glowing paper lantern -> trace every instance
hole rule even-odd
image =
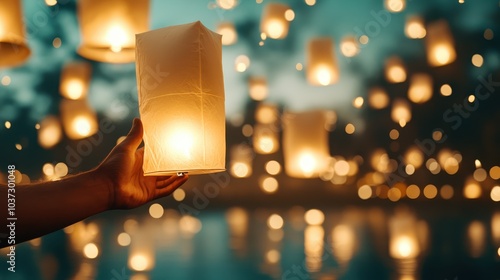
[[[412,75],[409,87],[408,93],[408,97],[412,102],[417,103],[424,103],[428,101],[432,97],[433,91],[433,85],[432,78],[429,74],[422,73]]]
[[[66,64],[62,70],[60,88],[60,92],[63,97],[74,100],[82,99],[86,97],[91,77],[91,65],[86,62],[71,62],[73,63]]]
[[[375,109],[382,109],[388,106],[389,102],[389,97],[384,89],[379,87],[374,87],[369,90],[368,97],[368,101],[371,107]]]
[[[359,52],[360,50],[358,42],[354,36],[347,36],[342,39],[342,40],[340,44],[340,48],[342,53],[345,57],[352,57],[356,56]]]
[[[155,264],[155,254],[153,246],[151,243],[151,239],[147,237],[145,233],[141,232],[134,236],[131,243],[128,261],[128,266],[131,270],[136,271],[148,271],[154,268]]]
[[[288,5],[276,3],[267,4],[263,11],[260,27],[261,32],[265,34],[269,37],[273,39],[283,39],[287,36],[289,28],[289,22],[286,18],[285,14],[290,8]]]
[[[403,127],[410,121],[412,116],[411,111],[411,107],[409,103],[409,102],[404,99],[400,98],[393,100],[391,115],[392,120],[397,123],[402,127]]]
[[[275,152],[279,150],[278,131],[278,127],[274,124],[256,124],[254,128],[253,139],[253,143],[254,151],[260,154],[270,154]]]
[[[225,45],[231,45],[236,43],[238,37],[237,32],[234,26],[231,22],[223,22],[219,24],[218,24],[216,32],[222,35],[222,44]]]
[[[252,99],[258,101],[264,100],[268,95],[268,89],[267,82],[266,78],[262,77],[253,77],[249,79],[249,94]]]
[[[404,10],[406,5],[406,0],[385,0],[384,5],[386,9],[387,10],[395,13],[400,12]]]
[[[174,174],[178,172],[187,172],[194,174],[219,172],[225,170],[225,125],[224,90],[222,66],[222,52],[221,35],[211,31],[198,21],[193,23],[168,27],[137,35],[137,45],[136,68],[139,91],[139,110],[144,126],[144,140],[145,144],[143,169],[146,175]]]
[[[420,39],[425,37],[426,35],[426,29],[424,24],[424,20],[419,16],[411,16],[407,18],[405,25],[405,34],[408,38],[413,39]]]
[[[24,62],[29,56],[31,52],[26,43],[25,36],[21,4],[21,0],[0,0],[0,67],[8,67],[18,65]]]
[[[330,156],[329,150],[327,125],[329,121],[326,113],[322,111],[312,111],[303,113],[285,113],[283,119],[283,147],[285,171],[290,177],[303,178],[310,178],[317,177],[328,169],[328,164]]]
[[[448,25],[447,21],[443,20],[439,20],[441,21],[434,22],[428,25],[427,31],[426,42],[427,57],[428,63],[432,66],[441,66],[449,64],[453,62],[456,58],[456,53],[454,45],[454,40]]]
[[[258,123],[267,124],[271,124],[275,123],[278,119],[279,115],[278,107],[274,104],[266,103],[260,103],[257,108],[255,112],[255,119]]]
[[[240,144],[235,146],[231,148],[231,158],[230,169],[232,176],[240,178],[244,178],[249,177],[252,173],[252,164],[253,154],[252,150],[248,145],[244,144]]]
[[[66,134],[69,138],[74,140],[81,139],[88,137],[96,133],[98,129],[97,117],[94,112],[88,104],[86,100],[62,100],[60,106],[61,116],[64,129]]]
[[[387,81],[391,83],[400,83],[405,81],[407,76],[405,67],[401,59],[397,57],[394,56],[387,59],[385,65],[385,76]]]
[[[78,15],[82,37],[82,41],[80,46],[77,51],[83,57],[97,61],[115,63],[128,63],[134,61],[135,49],[135,34],[147,31],[149,19],[149,0],[140,1],[132,0],[109,0],[105,1],[97,0],[80,0],[78,3]]]
[[[60,122],[58,118],[54,116],[47,116],[41,121],[39,130],[38,131],[38,142],[40,146],[46,149],[52,148],[54,146],[59,143],[62,137],[62,130]]]
[[[417,234],[417,223],[414,217],[407,213],[400,213],[390,219],[389,224],[389,233],[390,237],[389,244],[389,252],[392,257],[396,259],[413,259],[417,257],[420,253],[420,247],[419,240]]]
[[[334,54],[333,41],[329,38],[316,38],[309,42],[307,51],[308,59],[307,78],[309,83],[316,86],[325,86],[333,84],[339,79],[339,73]]]

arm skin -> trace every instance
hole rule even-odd
[[[16,186],[14,195],[16,203],[15,214],[17,218],[15,222],[15,242],[20,243],[47,234],[104,211],[116,209],[128,209],[137,207],[155,199],[169,195],[187,180],[188,176],[144,176],[142,169],[143,157],[143,149],[137,149],[141,142],[143,133],[142,124],[139,119],[134,119],[133,126],[126,139],[114,148],[103,162],[96,168],[90,171],[76,175],[67,177],[60,180]],[[0,248],[13,245],[7,243],[8,228],[7,213],[7,197],[8,189],[6,185],[0,184],[0,200],[2,200],[0,212]]]

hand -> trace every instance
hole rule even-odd
[[[188,179],[188,175],[180,176],[145,176],[142,169],[144,152],[143,148],[137,149],[142,141],[143,129],[141,121],[136,118],[133,122],[133,126],[125,139],[113,149],[103,162],[97,167],[96,172],[107,179],[110,193],[110,209],[121,209],[134,208],[152,200],[169,195],[180,186]]]

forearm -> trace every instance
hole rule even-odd
[[[112,200],[109,183],[105,181],[104,176],[100,176],[98,171],[91,171],[55,181],[32,184],[24,186],[17,186],[15,189],[15,199],[16,203],[15,212],[15,231],[16,243],[20,243],[52,232],[109,209]],[[7,206],[0,210],[0,224],[6,225],[1,228],[0,233],[4,233],[1,237],[0,247],[4,247],[8,245],[4,239],[5,233],[8,233],[7,225],[12,221],[7,221]],[[7,202],[7,187],[3,184],[0,188],[0,199]]]

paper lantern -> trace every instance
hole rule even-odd
[[[394,13],[400,12],[404,10],[406,6],[406,0],[385,0],[384,5],[386,9],[387,10]]]
[[[145,144],[143,168],[145,175],[165,175],[186,172],[193,174],[212,173],[225,170],[225,117],[221,35],[211,31],[198,22],[164,28],[137,35],[136,71],[139,91],[139,110],[144,126],[144,140]]]
[[[86,100],[62,100],[60,106],[61,116],[64,130],[67,136],[71,139],[77,140],[85,138],[90,136],[96,133],[98,129],[97,117],[95,113],[92,109],[88,104]]]
[[[279,116],[279,112],[277,107],[275,104],[265,103],[260,103],[257,108],[255,112],[255,118],[256,122],[264,124],[273,124],[277,121]]]
[[[346,57],[352,57],[356,56],[359,52],[360,50],[359,46],[358,41],[354,36],[346,36],[341,40],[340,47],[342,54]]]
[[[254,128],[253,139],[253,143],[254,151],[260,154],[269,154],[274,153],[279,150],[278,131],[278,127],[274,124],[256,124]]]
[[[389,224],[389,234],[390,238],[389,243],[389,250],[390,256],[396,259],[413,259],[417,257],[420,253],[420,247],[419,240],[417,234],[417,222],[413,216],[407,213],[399,213],[390,219]]]
[[[252,150],[248,145],[244,144],[240,144],[235,146],[231,148],[231,156],[230,169],[232,176],[240,178],[244,178],[249,177],[252,173],[252,166],[253,154]]]
[[[285,14],[290,8],[288,5],[276,3],[270,3],[264,8],[261,20],[260,27],[261,32],[265,34],[269,37],[273,39],[283,39],[287,36],[289,29],[289,21],[286,19]]]
[[[424,103],[428,101],[432,97],[433,91],[433,85],[432,78],[429,74],[421,73],[413,74],[410,80],[410,83],[408,91],[408,97],[412,102],[417,103]]]
[[[82,99],[86,97],[91,77],[91,65],[86,62],[73,62],[65,65],[62,71],[61,77],[60,88],[60,92],[62,96],[69,99],[76,100]]]
[[[329,150],[327,125],[329,121],[326,113],[322,111],[313,111],[302,113],[292,113],[288,112],[283,115],[283,147],[285,171],[289,177],[304,178],[310,178],[317,177],[328,169],[328,164],[330,156]]]
[[[0,67],[9,67],[18,65],[24,62],[30,55],[30,50],[25,39],[25,32],[23,22],[22,9],[20,0],[0,0]]]
[[[46,149],[49,149],[59,143],[62,137],[62,130],[60,122],[58,118],[54,116],[47,116],[41,121],[40,126],[38,130],[38,142],[40,146]]]
[[[426,29],[425,27],[423,18],[419,16],[411,16],[407,18],[405,25],[405,34],[408,38],[413,39],[421,39],[425,37],[426,35]]]
[[[317,38],[311,40],[308,45],[307,54],[308,63],[307,70],[307,77],[309,84],[317,86],[325,86],[333,84],[339,79],[339,72],[334,55],[333,40],[329,38]]]
[[[412,116],[411,111],[411,107],[409,103],[409,102],[404,99],[400,98],[398,98],[393,101],[391,115],[392,120],[397,123],[402,127],[403,127],[410,121]]]
[[[405,67],[401,59],[397,57],[394,56],[387,59],[385,65],[385,76],[387,81],[391,83],[400,83],[405,81],[407,76]]]
[[[251,77],[249,80],[249,94],[252,99],[257,101],[261,101],[265,99],[268,95],[268,89],[267,82],[266,78],[262,77]]]
[[[141,231],[137,234],[133,235],[128,259],[128,266],[131,270],[136,271],[149,271],[154,268],[155,264],[155,253],[151,238],[146,233]]]
[[[432,66],[441,66],[449,64],[453,62],[456,58],[456,53],[454,45],[454,40],[450,30],[447,21],[441,20],[429,24],[427,29],[426,44],[427,57],[428,63]]]
[[[78,0],[78,15],[82,37],[82,41],[80,46],[77,51],[83,57],[93,60],[112,63],[129,63],[134,61],[135,49],[135,34],[148,31],[149,13],[149,0],[108,0],[104,1],[98,0]]]
[[[368,97],[368,101],[371,107],[375,109],[382,109],[386,107],[389,103],[389,98],[386,92],[383,88],[378,87],[374,87],[369,90]]]
[[[234,26],[231,22],[223,22],[219,24],[218,24],[216,32],[222,35],[222,44],[225,45],[232,45],[236,43],[238,37],[237,32]]]

